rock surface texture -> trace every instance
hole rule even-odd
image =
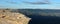
[[[28,24],[28,23],[31,18],[29,18],[24,15],[20,13],[12,12],[9,10],[4,10],[0,9],[0,24]]]

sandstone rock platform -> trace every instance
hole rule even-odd
[[[24,15],[20,13],[12,12],[9,10],[0,9],[0,24],[28,24],[28,23],[31,18],[29,18]]]

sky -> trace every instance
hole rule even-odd
[[[0,0],[0,10],[2,8],[3,9],[7,8],[14,9],[60,9],[60,0],[49,0],[50,4],[36,4],[38,5],[32,4],[24,3],[24,1],[29,2],[36,2],[37,0]],[[40,1],[45,2],[42,0],[38,0]]]

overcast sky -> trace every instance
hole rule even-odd
[[[60,9],[60,0],[49,0],[50,4],[36,4],[38,5],[32,4],[25,3],[22,1],[34,2],[36,2],[38,0],[0,0],[0,8],[6,8],[17,9]],[[39,1],[43,1],[44,0],[39,0]]]

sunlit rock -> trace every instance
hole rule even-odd
[[[24,15],[20,13],[12,12],[9,10],[0,10],[0,24],[28,24],[28,23],[31,18],[29,18]]]

